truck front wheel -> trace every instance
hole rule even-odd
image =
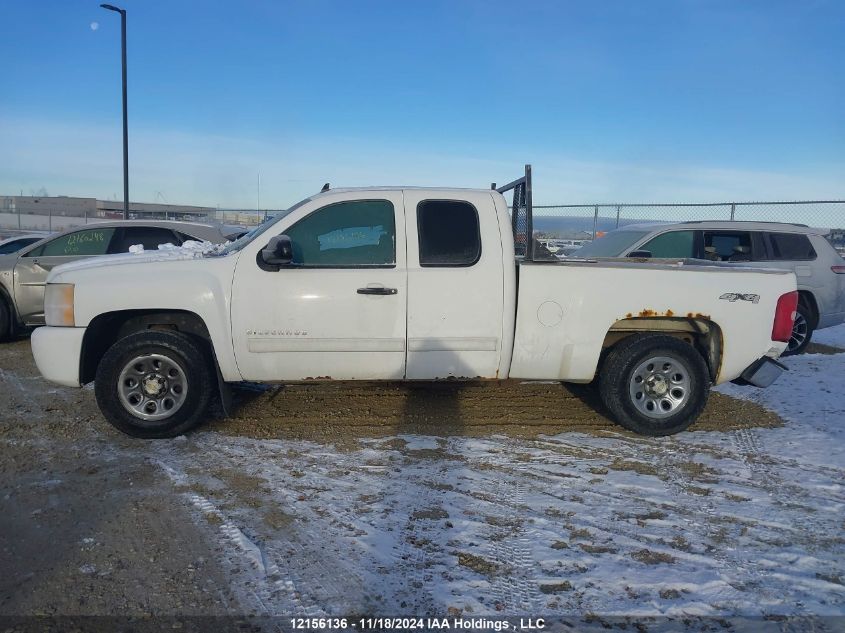
[[[687,429],[699,416],[707,403],[710,383],[707,366],[703,358],[693,346],[674,337],[657,334],[637,334],[626,338],[610,351],[602,367],[599,379],[599,389],[603,402],[620,425],[639,434],[653,436],[671,435]]]
[[[134,437],[147,438],[174,437],[187,431],[204,419],[213,391],[213,378],[208,355],[191,337],[177,332],[147,330],[132,334],[115,342],[107,351],[98,365],[95,381],[95,393],[98,405],[105,418],[119,430]]]

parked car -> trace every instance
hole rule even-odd
[[[19,251],[29,245],[42,240],[49,234],[47,233],[43,233],[39,234],[28,234],[18,235],[4,239],[0,243],[0,255],[10,254]]]
[[[738,266],[748,266],[785,269],[796,273],[799,293],[799,304],[792,334],[785,354],[801,353],[810,342],[814,330],[834,326],[845,322],[845,262],[825,237],[830,231],[799,224],[732,221],[707,221],[674,224],[634,224],[614,231],[573,253],[572,257],[603,257],[696,258]]]
[[[580,246],[576,246],[564,246],[559,248],[554,254],[556,257],[561,258],[570,257],[582,247]]]
[[[248,233],[250,229],[237,225],[221,225],[220,228],[221,232],[226,235],[228,240],[233,241],[239,238]]]
[[[130,246],[140,244],[147,249],[156,249],[159,244],[170,243],[180,245],[188,239],[220,243],[228,241],[229,237],[216,226],[184,222],[129,220],[91,224],[46,237],[42,236],[35,242],[13,253],[0,255],[0,340],[6,339],[22,328],[44,325],[44,288],[48,274],[54,267],[80,259],[118,253],[127,253]]]
[[[45,379],[75,388],[93,381],[98,404],[107,419],[122,432],[141,437],[167,437],[182,433],[202,420],[215,391],[229,410],[228,384],[242,381],[543,379],[587,383],[596,378],[602,399],[618,423],[641,434],[666,435],[686,429],[703,410],[711,384],[738,379],[767,387],[783,369],[776,360],[788,341],[798,295],[793,272],[634,262],[537,261],[521,227],[532,225],[530,200],[522,207],[528,221],[511,223],[504,191],[524,200],[531,178],[527,168],[525,176],[498,190],[385,188],[327,190],[305,200],[220,251],[177,260],[158,253],[123,259],[108,267],[97,261],[80,261],[55,269],[47,280],[46,327],[37,328],[31,340],[35,360]]]

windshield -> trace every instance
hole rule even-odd
[[[649,233],[650,231],[618,230],[611,232],[604,236],[599,238],[575,251],[570,255],[573,257],[618,257],[634,244]]]
[[[213,255],[225,256],[231,253],[239,251],[255,239],[275,225],[282,219],[300,207],[313,199],[311,198],[306,198],[284,211],[280,212],[264,221],[263,223],[246,233],[236,240],[229,243],[218,251],[211,253]]]

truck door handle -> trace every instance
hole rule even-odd
[[[379,287],[365,287],[363,288],[358,288],[357,291],[358,294],[369,295],[396,295],[399,291],[395,288]]]

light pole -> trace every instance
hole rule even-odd
[[[123,168],[124,190],[124,219],[129,219],[129,196],[128,173],[128,127],[127,104],[127,65],[126,42],[126,10],[114,6],[109,4],[100,4],[102,8],[119,13],[121,17],[121,46],[122,68],[122,98],[123,120]]]

